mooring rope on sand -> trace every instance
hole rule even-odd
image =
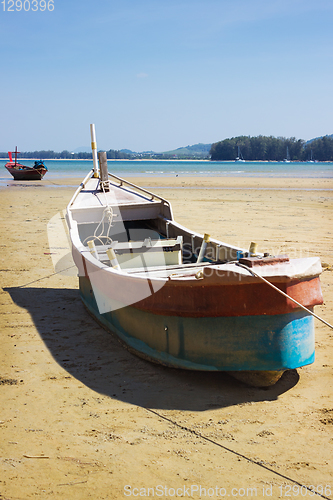
[[[42,277],[25,284],[17,286],[17,288],[22,288],[30,285],[43,280],[51,277],[56,275],[73,268],[77,266],[74,264],[64,269],[62,269],[53,273]]]
[[[281,473],[265,464],[264,460],[257,460],[249,457],[240,452],[226,446],[212,439],[189,427],[183,425],[151,408],[143,407],[145,410],[183,430],[184,431],[196,436],[233,454],[241,459],[245,459],[245,460],[266,470],[283,479],[293,483],[306,490],[306,492],[309,492],[309,496],[313,496],[316,495],[327,500],[333,500],[319,492],[315,491],[312,486],[307,486],[292,478]]]

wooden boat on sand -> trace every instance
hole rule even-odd
[[[34,167],[25,166],[17,162],[17,154],[19,154],[16,146],[15,152],[8,152],[9,158],[9,162],[5,164],[5,167],[8,171],[14,178],[14,180],[41,180],[47,172],[47,169],[42,160],[35,161]],[[16,154],[15,155],[15,162],[12,158],[12,153]]]
[[[97,166],[96,142],[92,128],[94,163],[94,170],[88,174],[75,193],[67,208],[67,219],[72,245],[72,254],[79,273],[80,295],[88,311],[105,327],[116,334],[128,349],[142,357],[167,366],[186,369],[228,372],[252,385],[267,386],[275,383],[284,371],[312,363],[315,355],[313,307],[323,302],[319,278],[322,268],[318,257],[294,259],[257,253],[254,246],[248,251],[191,231],[174,220],[170,203],[166,200],[107,172],[106,154],[100,153],[100,170]]]

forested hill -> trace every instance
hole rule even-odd
[[[160,155],[172,157],[178,157],[178,158],[194,156],[200,158],[200,157],[207,158],[212,144],[207,144],[200,143],[190,146],[190,145],[173,150],[162,153]]]
[[[244,159],[250,161],[281,161],[287,158],[287,148],[291,161],[307,161],[311,159],[319,161],[333,161],[333,135],[316,138],[306,142],[302,139],[267,136],[260,135],[256,137],[242,136],[230,138],[211,144],[205,144],[199,143],[192,146],[188,146],[170,151],[159,153],[152,151],[147,151],[139,153],[128,150],[118,150],[108,149],[107,154],[107,159],[175,159],[210,159],[214,161],[233,161],[238,155],[238,146]],[[27,152],[21,152],[19,158],[48,159],[91,159],[92,155],[88,148],[82,148],[88,150],[71,152],[67,150],[56,152],[52,150],[46,150]],[[7,158],[7,152],[0,152],[0,158]]]
[[[238,146],[242,156],[245,160],[278,161],[283,161],[286,157],[288,152],[291,161],[307,161],[311,159],[319,161],[333,161],[333,135],[319,138],[306,142],[300,139],[292,138],[259,136],[255,137],[241,136],[223,140],[216,143],[212,144],[210,151],[211,161],[219,161],[234,160],[238,155]]]

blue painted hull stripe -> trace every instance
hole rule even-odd
[[[130,306],[100,315],[95,300],[91,291],[89,281],[84,278],[80,280],[81,297],[85,305],[96,318],[101,323],[108,329],[116,333],[125,344],[140,355],[169,366],[188,369],[212,371],[228,371],[259,370],[270,371],[292,369],[312,363],[315,358],[314,327],[313,317],[304,311],[272,316],[213,317],[195,318],[155,315]]]

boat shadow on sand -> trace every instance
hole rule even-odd
[[[249,402],[272,401],[297,384],[299,376],[296,370],[288,370],[274,386],[267,388],[255,388],[245,385],[224,372],[206,372],[190,371],[168,368],[144,360],[127,351],[114,335],[109,334],[92,319],[83,306],[77,289],[56,288],[14,287],[5,289],[18,306],[24,308],[30,313],[39,334],[56,362],[71,375],[93,390],[117,400],[147,408],[201,411],[226,407]]]

